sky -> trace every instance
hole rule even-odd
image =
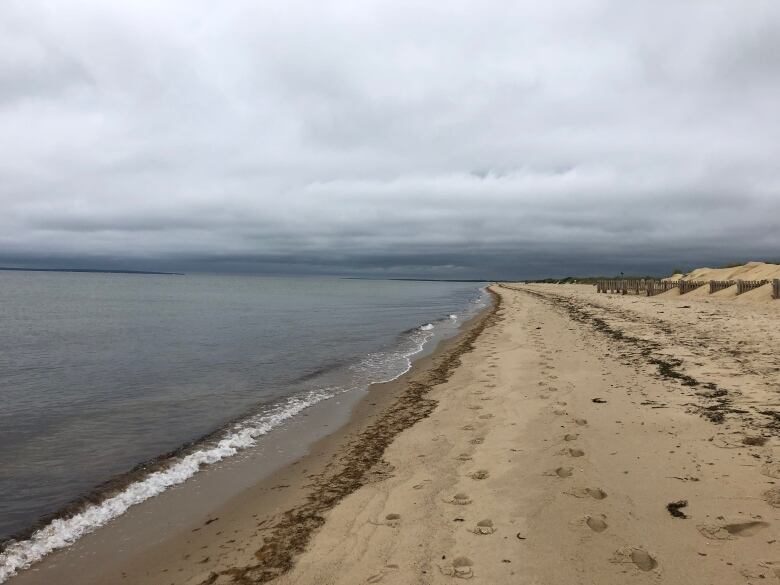
[[[355,0],[326,2],[159,0],[2,0],[0,16],[0,265],[152,269],[186,271],[501,279],[596,274],[668,274],[672,269],[750,260],[780,260],[780,1],[621,0],[424,2]]]

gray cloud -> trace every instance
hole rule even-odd
[[[216,270],[512,277],[598,271],[664,271],[678,264],[780,258],[780,130],[776,102],[780,89],[780,4],[756,1],[747,9],[729,1],[675,3],[606,1],[413,3],[409,2],[235,2],[217,5],[204,1],[108,3],[82,0],[57,3],[9,0],[0,7],[0,263],[76,264]]]

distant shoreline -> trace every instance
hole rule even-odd
[[[25,267],[21,268],[17,267],[0,267],[0,271],[18,271],[41,272],[55,272],[78,273],[118,274],[153,275],[168,275],[183,276],[185,273],[148,271],[128,270],[75,269],[61,268],[33,268]]]
[[[461,283],[488,283],[494,281],[487,279],[444,279],[422,278],[396,278],[374,277],[340,277],[344,280],[368,280],[391,281],[423,282],[438,282]]]

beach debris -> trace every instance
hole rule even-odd
[[[592,398],[592,402],[594,403],[601,404],[607,403],[607,401],[605,399],[598,397],[594,398]]]
[[[487,470],[481,469],[469,474],[469,475],[472,479],[479,480],[485,479],[489,477],[489,473]]]
[[[687,520],[688,516],[680,510],[688,505],[688,500],[678,500],[680,501],[671,502],[667,504],[666,508],[673,517]]]

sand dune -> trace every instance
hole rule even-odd
[[[780,279],[780,265],[761,262],[749,262],[739,266],[712,269],[705,267],[696,269],[686,274],[676,274],[662,280],[676,280],[699,281],[707,283],[712,280],[719,281],[735,281],[739,280],[754,281]],[[737,289],[735,285],[710,294],[707,284],[681,296],[678,289],[673,289],[657,295],[656,298],[684,297],[686,299],[728,299],[737,300],[742,303],[767,302],[773,301],[771,283],[737,296]]]
[[[762,280],[767,279],[780,278],[780,265],[753,261],[740,266],[714,269],[706,267],[695,269],[683,277],[687,280],[699,280],[703,281],[716,280],[724,281],[727,280]]]

